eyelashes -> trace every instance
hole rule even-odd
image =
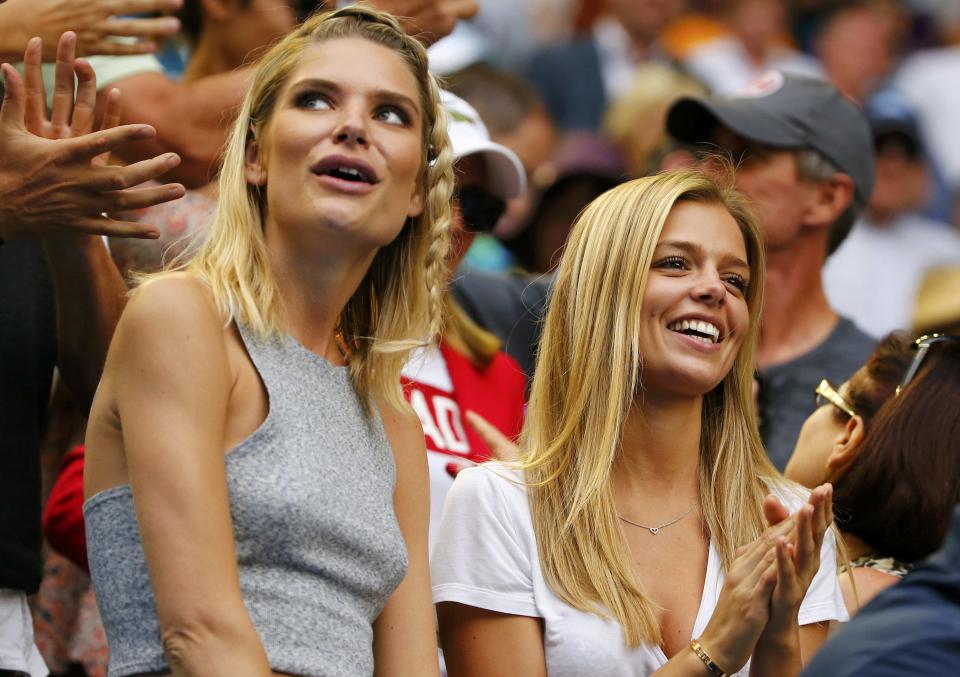
[[[390,125],[407,127],[411,126],[412,120],[411,114],[401,106],[393,104],[385,104],[374,107],[372,118]],[[295,95],[294,103],[297,108],[308,110],[327,110],[333,108],[333,102],[328,94],[315,90],[306,90]]]
[[[682,256],[672,255],[661,258],[653,263],[652,267],[657,269],[679,271],[691,270],[691,266],[688,260]],[[724,282],[735,289],[741,294],[746,294],[750,286],[749,280],[738,274],[729,274],[722,277]]]

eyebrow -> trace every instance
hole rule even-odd
[[[704,250],[702,246],[693,242],[678,240],[665,240],[657,243],[657,247],[672,247],[686,252],[691,255],[700,256],[704,256]],[[728,254],[723,257],[722,261],[728,264],[750,269],[749,264],[745,261],[737,256]]]
[[[391,102],[404,105],[419,113],[420,109],[416,102],[409,97],[397,91],[383,88],[377,88],[365,94],[371,95],[378,100]],[[294,82],[291,86],[291,91],[301,90],[305,88],[316,88],[338,94],[342,92],[342,87],[335,82],[321,78],[304,78]]]

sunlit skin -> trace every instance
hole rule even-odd
[[[750,275],[744,238],[735,220],[721,205],[681,201],[674,207],[667,220],[656,248],[643,299],[644,321],[640,330],[639,341],[643,362],[644,392],[687,397],[703,394],[714,388],[730,370],[749,325],[749,314],[745,296]],[[709,344],[666,328],[675,320],[694,317],[700,320],[710,321],[720,329],[722,342]]]
[[[424,207],[418,180],[423,164],[421,116],[417,82],[407,65],[390,49],[357,37],[325,41],[308,49],[279,94],[274,115],[261,140],[248,150],[247,181],[266,188],[265,236],[268,242],[279,239],[311,240],[328,253],[346,253],[346,249],[365,249],[370,257],[396,237],[405,222],[396,215],[417,216]],[[315,172],[318,165],[335,158],[361,163],[373,179],[370,183],[348,181]]]
[[[826,403],[809,416],[803,426],[793,453],[784,472],[785,477],[811,488],[827,480],[836,482],[857,459],[863,439],[863,422],[858,416],[855,420],[838,414],[836,406],[830,403]],[[858,567],[840,575],[840,584],[848,611],[852,614],[884,589],[900,580],[889,573],[868,567]],[[841,532],[850,560],[872,553],[874,548],[850,533]],[[851,379],[837,388],[837,392],[847,401],[851,382],[870,378],[862,367]],[[851,580],[856,582],[856,595]]]
[[[751,201],[764,234],[767,249],[771,252],[788,248],[804,233],[805,215],[815,195],[816,185],[802,179],[799,174],[794,153],[788,150],[768,148],[746,141],[722,126],[717,132],[715,140],[717,148],[723,149],[737,166],[735,178],[737,189],[744,193]]]
[[[802,427],[793,453],[784,472],[785,476],[809,488],[814,488],[829,478],[828,459],[835,446],[844,434],[847,417],[840,413],[834,404],[828,402],[818,408],[807,418]],[[837,387],[837,391],[843,398],[848,393],[849,381]]]

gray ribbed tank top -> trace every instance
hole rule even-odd
[[[392,508],[396,465],[379,414],[365,415],[346,368],[335,367],[287,336],[261,342],[241,326],[241,336],[269,395],[269,415],[256,432],[224,456],[243,602],[261,638],[272,670],[307,676],[365,676],[373,674],[372,623],[405,574],[408,555]],[[109,676],[169,670],[162,649],[154,595],[149,579],[129,485],[121,485],[97,494],[84,503],[90,569],[109,645]]]

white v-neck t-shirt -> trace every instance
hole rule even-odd
[[[445,502],[441,523],[431,558],[433,602],[455,602],[501,613],[542,618],[544,625],[544,653],[549,677],[643,677],[662,667],[668,660],[660,647],[644,644],[634,649],[626,647],[619,623],[572,607],[552,592],[541,571],[527,497],[520,473],[493,462],[460,472]],[[836,571],[835,545],[832,533],[828,532],[821,551],[821,565],[798,612],[800,625],[848,618]],[[722,562],[711,540],[702,598],[693,629],[693,639],[703,633],[716,605],[724,580]],[[801,506],[800,499],[783,497],[793,511]],[[749,662],[736,676],[748,677]]]

